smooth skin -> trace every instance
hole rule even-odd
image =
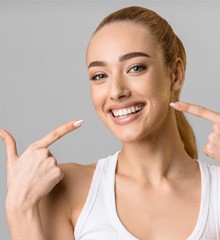
[[[75,214],[63,206],[65,203],[65,195],[69,193],[70,185],[73,184],[75,188],[78,188],[75,196],[72,192],[73,197],[81,195],[81,191],[85,193],[89,190],[84,187],[80,186],[80,179],[78,169],[82,175],[82,180],[87,183],[89,189],[91,177],[95,167],[86,166],[82,166],[74,164],[60,165],[57,166],[52,164],[50,171],[57,171],[52,180],[46,177],[43,181],[43,186],[40,195],[47,195],[47,197],[42,201],[45,206],[42,213],[44,222],[51,222],[51,218],[54,217],[53,224],[42,226],[42,221],[39,216],[39,202],[31,203],[25,198],[18,202],[18,197],[22,197],[21,193],[12,192],[12,181],[15,185],[15,189],[18,188],[29,191],[36,182],[29,182],[29,186],[27,186],[23,189],[21,182],[17,183],[17,177],[11,174],[13,171],[17,171],[17,168],[21,168],[20,172],[24,177],[24,172],[30,170],[26,165],[31,165],[37,161],[40,161],[40,155],[35,159],[34,154],[30,149],[32,145],[25,152],[30,152],[30,156],[28,158],[24,158],[25,164],[21,163],[22,157],[18,158],[15,140],[11,135],[3,129],[1,133],[5,144],[7,153],[8,179],[7,214],[11,232],[12,240],[23,239],[47,239],[46,236],[50,239],[59,239],[65,236],[65,239],[74,239],[73,234],[73,224],[77,220],[73,217],[78,214]],[[208,120],[214,121],[213,131],[210,135],[208,143],[204,149],[205,154],[220,162],[220,114],[207,109],[203,107],[187,103],[178,102],[178,109]],[[69,123],[53,131],[53,133],[44,137],[44,141],[53,143],[55,140],[52,136],[61,136],[68,133]],[[48,171],[47,167],[44,166],[40,169],[34,169],[33,175],[37,175],[33,178],[42,179],[42,169]],[[51,188],[59,182],[62,178],[62,180],[48,195],[48,187]],[[43,156],[42,161],[47,164],[51,160]],[[64,181],[63,176],[64,171],[66,173],[64,178],[69,179],[70,183],[68,185],[68,180]],[[76,178],[72,180],[70,175],[74,172],[76,174],[72,177]],[[65,132],[60,129],[65,126],[66,128]],[[34,194],[36,199],[38,194],[38,190]],[[63,190],[66,186],[68,188],[65,193]],[[86,194],[82,194],[85,202]],[[65,216],[65,212],[67,218],[71,221],[66,221]],[[64,212],[58,213],[61,208]],[[90,177],[86,178],[89,172]],[[16,163],[19,167],[14,167]],[[52,207],[47,207],[52,203]],[[58,224],[60,228],[56,228]]]
[[[91,61],[105,61],[105,67],[96,66],[89,69],[89,75],[104,74],[95,80],[91,80],[92,99],[98,115],[107,126],[121,141],[123,146],[119,156],[116,172],[116,204],[119,217],[124,225],[133,235],[142,240],[169,239],[186,239],[192,232],[197,222],[200,204],[201,192],[201,179],[198,164],[185,153],[175,127],[174,110],[169,105],[173,92],[182,87],[184,76],[181,60],[177,59],[173,68],[168,70],[164,65],[161,52],[147,31],[132,24],[127,24],[126,28],[119,24],[111,24],[97,32],[89,44],[87,59],[88,67]],[[72,121],[56,129],[38,141],[30,145],[22,155],[18,157],[15,140],[11,134],[2,129],[0,132],[5,144],[7,155],[8,183],[8,192],[6,202],[7,216],[11,234],[13,240],[56,240],[61,239],[74,240],[74,227],[87,197],[96,164],[86,166],[74,163],[59,165],[47,147],[75,129]],[[178,102],[175,108],[179,111],[184,111],[215,122],[204,152],[215,160],[220,162],[220,114],[193,104]],[[121,127],[112,121],[107,110],[110,107],[134,101],[141,101],[147,103],[139,118]],[[140,57],[130,58],[122,62],[118,59],[129,52],[136,51],[147,52],[152,58]],[[147,69],[131,67],[136,63],[147,64]],[[109,48],[116,50],[109,52]],[[161,100],[161,93],[165,94]]]
[[[47,143],[45,146],[41,144],[43,142],[53,143],[57,140],[57,136],[61,137],[69,132],[72,127],[67,123],[44,137],[42,142],[40,139],[37,143],[40,143],[42,149],[38,149],[36,143],[31,145],[20,157],[17,154],[16,143],[12,135],[6,131],[2,129],[0,133],[4,141],[7,153],[8,184],[7,207],[7,214],[12,240],[29,239],[35,239],[39,240],[50,239],[60,239],[64,238],[70,240],[74,240],[73,232],[76,221],[82,207],[87,195],[89,187],[91,183],[91,178],[95,169],[95,166],[86,166],[75,164],[57,165],[55,159],[48,158],[49,152]],[[204,150],[205,154],[220,162],[220,114],[212,111],[203,107],[187,103],[178,102],[179,105],[178,110],[183,111],[214,122],[213,131],[210,135],[208,143]],[[72,200],[76,203],[71,210],[71,204],[65,198],[66,196],[73,197]],[[36,181],[42,180],[42,189],[37,188],[33,191],[32,187],[40,184]],[[73,199],[81,196],[84,201],[79,204]],[[42,200],[42,204],[41,214],[43,219],[40,218],[39,205],[40,200]],[[32,175],[31,181],[25,182],[25,174],[29,177]],[[32,191],[33,198],[31,201],[26,197]],[[39,163],[37,168],[29,168],[37,161]],[[45,176],[46,172],[52,172],[51,177]],[[82,182],[87,184],[87,187],[83,186]],[[16,190],[22,190],[23,194]],[[54,190],[50,191],[51,187]],[[43,196],[47,197],[42,199]],[[45,224],[43,227],[42,222]]]
[[[96,111],[100,118],[122,143],[122,149],[119,154],[116,171],[116,204],[118,216],[126,228],[136,237],[143,240],[158,239],[185,239],[189,237],[196,225],[199,213],[201,196],[201,178],[198,163],[187,154],[179,135],[174,112],[169,106],[176,91],[180,90],[183,84],[185,75],[184,67],[181,59],[177,58],[171,67],[165,66],[162,50],[158,44],[147,29],[137,24],[126,22],[116,22],[105,26],[92,37],[87,53],[87,63],[89,70],[92,98]],[[144,108],[139,113],[139,117],[127,124],[121,125],[126,118],[119,120],[112,117],[110,109],[122,108],[127,105],[135,105],[136,101],[144,104]],[[133,53],[145,53],[137,55]]]

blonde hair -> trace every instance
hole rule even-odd
[[[153,37],[159,44],[163,52],[164,59],[166,66],[171,67],[177,57],[181,58],[183,62],[185,71],[186,65],[186,55],[184,47],[182,43],[166,20],[153,11],[142,7],[133,6],[131,7],[124,8],[112,13],[104,18],[95,31],[94,34],[98,31],[103,27],[108,24],[119,21],[126,21],[136,23],[141,25],[145,27],[149,30]],[[183,113],[179,111],[175,111],[176,119],[179,133],[185,149],[189,156],[197,160],[198,155],[195,137],[194,132]],[[176,91],[172,100],[178,102],[180,94],[180,90]]]

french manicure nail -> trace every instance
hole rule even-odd
[[[84,121],[82,120],[77,120],[79,121],[76,121],[72,124],[76,127],[78,127],[82,125]]]
[[[173,101],[171,104],[170,102],[170,106],[176,109],[181,109],[181,104],[177,102],[174,103]]]

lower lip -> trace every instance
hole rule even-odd
[[[109,113],[111,118],[115,124],[116,123],[117,125],[121,125],[121,126],[129,124],[138,119],[142,113],[142,112],[144,108],[143,109],[136,113],[128,115],[128,116],[122,118],[118,117],[115,117],[111,114],[113,113]]]

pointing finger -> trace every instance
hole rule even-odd
[[[211,121],[215,123],[220,122],[220,113],[215,112],[206,108],[205,107],[192,104],[184,102],[177,102],[173,103],[170,103],[170,106],[180,111],[186,112],[194,115],[205,119]]]
[[[56,141],[62,137],[66,134],[76,129],[82,125],[83,121],[82,120],[78,120],[80,121],[69,122],[57,128],[52,131],[47,135],[39,140],[31,144],[35,149],[46,148]]]
[[[5,144],[6,148],[7,157],[8,161],[12,161],[16,159],[18,157],[17,153],[16,142],[14,138],[10,133],[3,129],[0,129],[0,134]]]

